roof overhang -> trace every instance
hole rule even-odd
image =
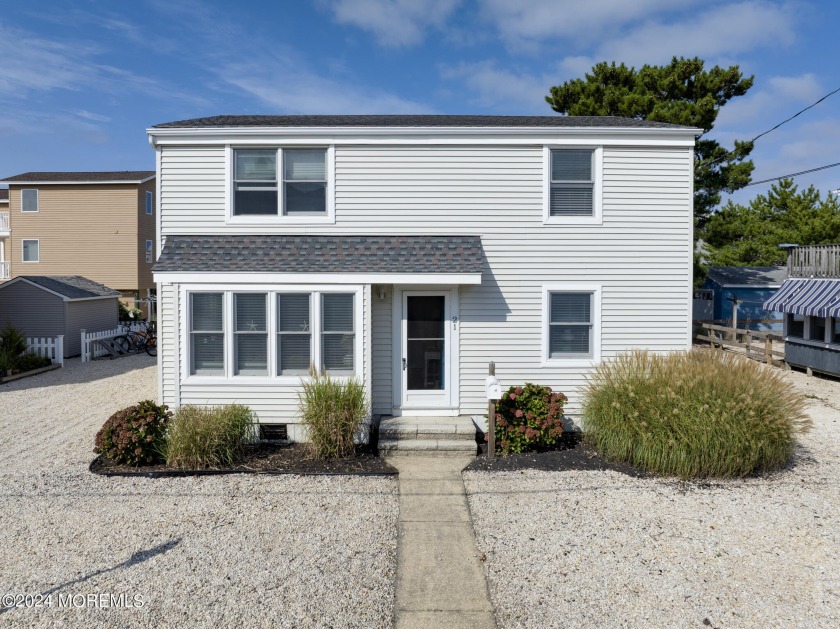
[[[205,273],[153,272],[154,280],[161,283],[228,284],[268,285],[272,284],[339,284],[343,285],[380,284],[423,285],[476,285],[481,284],[482,273],[345,273],[338,271],[334,273]]]
[[[121,295],[118,293],[110,295],[98,295],[87,297],[79,297],[73,298],[51,289],[35,282],[33,282],[24,277],[18,277],[0,284],[0,290],[19,282],[25,283],[29,285],[54,295],[60,298],[65,302],[92,301],[92,300],[111,299],[119,298]]]
[[[60,181],[25,181],[1,180],[10,186],[21,186],[25,187],[30,186],[55,185],[135,185],[144,183],[149,181],[155,179],[156,175],[152,175],[143,179],[127,180],[82,180]]]

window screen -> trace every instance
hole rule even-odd
[[[326,149],[285,149],[283,153],[284,167],[284,213],[288,215],[303,214],[322,214],[326,212]]]
[[[311,339],[310,294],[277,294],[277,301],[277,367],[278,375],[307,375],[311,361]]]
[[[277,169],[277,150],[273,149],[234,150],[234,215],[276,215],[278,206]]]
[[[593,198],[594,184],[592,172],[592,158],[594,151],[586,149],[559,149],[551,151],[550,216],[593,216]]]
[[[190,373],[196,375],[223,375],[224,371],[223,293],[193,293],[191,297],[191,320],[190,324],[191,344],[191,368]]]
[[[322,334],[321,339],[323,368],[330,372],[352,372],[354,368],[354,353],[355,343],[354,320],[354,294],[322,294]]]
[[[236,375],[268,375],[267,350],[267,329],[266,310],[267,296],[263,293],[256,294],[234,294],[235,339]]]
[[[592,305],[593,297],[592,293],[550,292],[549,351],[549,358],[584,357],[592,355]]]

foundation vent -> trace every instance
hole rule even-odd
[[[288,440],[287,424],[259,424],[260,435],[260,439],[264,441],[284,441]]]

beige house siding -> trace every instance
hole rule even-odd
[[[80,275],[128,294],[153,286],[149,266],[145,263],[145,241],[147,229],[154,233],[154,216],[145,216],[145,185],[125,184],[40,185],[10,184],[10,219],[12,231],[7,258],[11,260],[11,278],[26,275]],[[21,189],[38,188],[39,211],[21,212]],[[23,263],[21,242],[26,239],[38,239],[40,262],[36,263]],[[141,226],[143,243],[140,252]],[[154,179],[146,184],[154,187]],[[137,200],[142,196],[142,208]],[[143,264],[138,263],[142,254]]]

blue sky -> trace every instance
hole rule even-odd
[[[144,129],[158,122],[225,113],[414,113],[553,114],[543,99],[550,86],[583,75],[596,61],[623,61],[631,65],[668,62],[673,55],[700,56],[710,65],[739,64],[746,74],[755,74],[755,87],[723,109],[712,135],[723,142],[753,137],[840,85],[840,3],[833,0],[770,1],[654,0],[351,0],[201,2],[197,0],[108,1],[54,0],[49,2],[4,0],[0,29],[0,177],[32,170],[97,170],[154,169],[154,159]],[[759,141],[755,151],[755,181],[840,161],[840,98],[840,93]],[[840,167],[797,179],[825,191],[840,188]],[[735,195],[744,202],[768,188],[759,184]]]

